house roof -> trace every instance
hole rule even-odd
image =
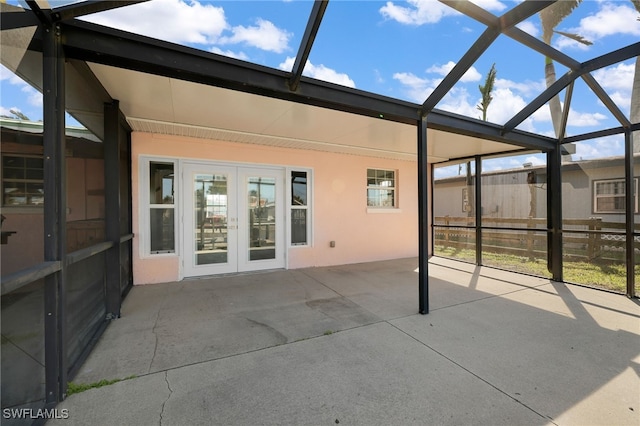
[[[67,63],[67,107],[69,114],[102,138],[101,112],[103,103],[115,98],[132,130],[276,146],[347,153],[414,161],[417,153],[417,124],[423,117],[428,121],[427,148],[429,162],[526,149],[544,151],[558,144],[558,139],[519,130],[518,125],[581,76],[621,126],[601,131],[608,134],[621,132],[626,128],[638,129],[590,74],[594,70],[637,56],[640,51],[640,42],[620,48],[603,56],[580,62],[526,34],[515,25],[554,2],[540,1],[519,3],[499,17],[468,1],[442,2],[486,26],[486,30],[466,52],[457,64],[422,104],[410,102],[314,79],[301,74],[328,2],[318,1],[313,6],[293,69],[288,72],[78,20],[84,15],[138,2],[83,2],[48,10],[45,2],[28,1],[31,12],[2,3],[2,63],[37,88],[42,88],[41,54],[42,38],[35,26],[42,22],[55,22],[60,30]],[[495,124],[437,109],[437,104],[500,34],[513,39],[524,49],[532,49],[557,61],[569,69],[558,81],[505,123]]]

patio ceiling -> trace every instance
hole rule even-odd
[[[24,29],[39,22],[58,22],[62,29],[65,54],[85,83],[75,83],[67,87],[67,107],[72,116],[102,137],[100,125],[96,118],[103,102],[116,99],[132,130],[293,148],[328,151],[415,161],[417,154],[417,125],[421,117],[427,117],[427,154],[429,163],[472,156],[518,151],[523,149],[545,151],[557,145],[557,139],[525,132],[515,127],[580,76],[622,126],[605,131],[620,133],[624,127],[636,129],[589,73],[595,69],[637,56],[640,42],[584,63],[580,63],[518,29],[514,26],[553,2],[541,1],[518,4],[499,18],[470,2],[442,2],[487,26],[486,30],[467,51],[463,57],[422,104],[412,103],[301,76],[328,2],[320,1],[314,3],[293,69],[288,72],[78,20],[81,16],[139,2],[83,2],[49,10],[45,2],[27,1],[34,13],[2,4],[3,18],[2,63],[36,87],[41,88],[41,71],[34,67],[27,49],[38,50],[41,35]],[[567,67],[570,71],[506,123],[494,124],[436,109],[438,103],[499,35],[505,35]],[[96,88],[104,97],[91,105],[85,94],[86,85]]]
[[[407,124],[237,91],[161,76],[92,63],[88,65],[110,95],[120,101],[120,107],[133,130],[168,135],[177,135],[236,142],[364,155],[414,161],[417,155],[416,126]],[[431,163],[480,153],[484,154],[519,149],[508,144],[428,129],[428,155]]]

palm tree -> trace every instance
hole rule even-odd
[[[479,105],[477,105],[477,109],[482,112],[482,120],[485,121],[487,120],[487,112],[489,105],[493,99],[492,94],[494,84],[497,72],[495,68],[495,62],[491,68],[487,75],[484,85],[479,85],[479,89],[482,95],[482,99]]]
[[[570,15],[573,10],[578,7],[582,0],[560,0],[542,10],[539,14],[543,31],[542,38],[545,43],[551,45],[551,40],[554,34],[559,34],[587,45],[593,44],[591,42],[576,34],[561,32],[554,30],[560,22]],[[556,137],[560,138],[560,129],[562,113],[562,109],[559,96],[555,95],[549,102],[551,117]],[[545,79],[547,88],[554,84],[556,80],[555,67],[552,59],[546,56],[545,61]]]

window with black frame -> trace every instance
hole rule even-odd
[[[2,178],[3,194],[2,205],[6,207],[13,206],[42,206],[44,202],[43,157],[36,156],[2,155]]]

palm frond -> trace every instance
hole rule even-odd
[[[554,33],[562,35],[585,45],[590,45],[594,44],[592,42],[577,34],[563,32],[561,31],[554,31]]]
[[[569,16],[574,9],[578,7],[582,0],[560,0],[542,10],[539,14],[543,30],[543,40],[549,43],[554,30],[562,20]]]

